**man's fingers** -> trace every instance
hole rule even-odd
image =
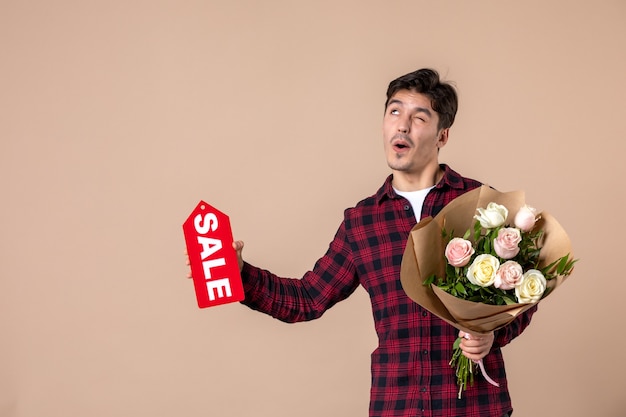
[[[236,252],[237,256],[238,264],[240,272],[241,271],[243,267],[243,262],[242,251],[244,246],[244,242],[240,240],[236,240],[235,242],[234,240],[232,245]]]
[[[184,253],[186,265],[189,266],[190,266],[190,262],[189,258],[188,251],[185,249]],[[190,268],[187,273],[187,278],[192,278],[192,274]]]

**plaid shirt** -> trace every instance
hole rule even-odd
[[[360,284],[365,288],[371,299],[374,321],[379,343],[372,355],[372,383],[369,416],[394,417],[422,416],[443,417],[499,417],[512,410],[507,384],[501,348],[522,332],[529,323],[535,308],[520,316],[511,324],[497,331],[492,351],[485,357],[484,364],[489,375],[500,383],[500,387],[491,386],[480,376],[476,376],[474,385],[464,392],[461,400],[457,399],[458,391],[454,371],[449,364],[453,345],[458,331],[408,298],[400,284],[400,266],[409,232],[416,223],[416,218],[408,201],[394,192],[390,175],[377,193],[345,211],[344,219],[326,253],[302,279],[279,278],[267,271],[245,264],[242,273],[246,298],[244,304],[286,322],[308,321],[319,317],[330,307],[349,296]],[[442,208],[456,197],[481,185],[475,180],[464,178],[444,164],[440,166],[444,171],[444,177],[426,196],[420,218],[436,215]]]

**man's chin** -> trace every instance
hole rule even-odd
[[[409,170],[410,168],[410,164],[405,162],[395,161],[388,161],[388,166],[391,170],[399,172],[405,172]]]

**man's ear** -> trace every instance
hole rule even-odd
[[[438,136],[437,147],[440,148],[446,145],[448,138],[449,132],[449,128],[444,128],[446,129],[441,129]]]

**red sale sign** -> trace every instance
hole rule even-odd
[[[244,299],[244,293],[236,253],[232,246],[233,240],[232,232],[228,216],[201,200],[183,225],[183,229],[198,306],[202,308],[240,301]]]

